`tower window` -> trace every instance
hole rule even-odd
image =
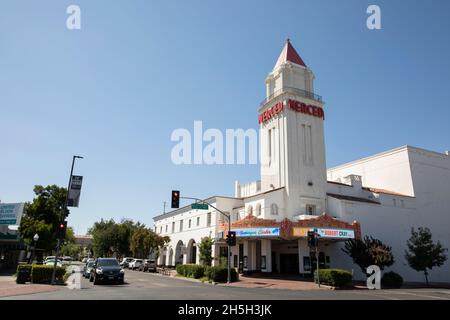
[[[176,232],[175,231],[175,222],[172,222],[172,233]]]
[[[191,228],[191,219],[189,219],[188,224],[188,228]]]
[[[184,231],[183,230],[183,220],[180,220],[180,232]]]
[[[261,214],[261,204],[258,203],[256,206],[256,216],[260,216]]]
[[[200,217],[197,217],[197,226],[201,225],[200,224]]]
[[[276,203],[272,203],[271,208],[271,215],[278,215],[278,207]]]
[[[253,208],[250,204],[247,208],[247,214],[248,216],[253,215]]]
[[[315,215],[316,213],[316,206],[314,205],[307,204],[306,207],[306,214],[309,215]]]

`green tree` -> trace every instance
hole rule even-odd
[[[424,272],[427,286],[429,285],[428,276],[428,270],[432,270],[433,267],[439,267],[443,265],[447,259],[445,252],[449,249],[444,248],[439,241],[435,244],[432,239],[432,234],[429,228],[425,228],[419,227],[417,232],[413,227],[411,230],[411,236],[407,243],[408,250],[405,250],[405,257],[410,267],[419,272]]]
[[[92,242],[92,247],[95,257],[109,257],[112,253],[111,247],[112,248],[114,247],[116,235],[114,234],[116,227],[115,228],[116,223],[113,219],[107,220],[100,219],[102,220],[98,222],[95,222],[93,226],[87,231],[93,237]]]
[[[202,264],[210,266],[212,262],[212,246],[214,242],[213,238],[207,237],[203,237],[205,238],[202,238],[198,248],[199,250],[199,259],[201,263]]]
[[[25,203],[24,213],[19,228],[19,232],[21,237],[27,245],[33,245],[33,236],[37,233],[39,236],[37,247],[48,252],[52,250],[56,247],[56,227],[63,215],[63,208],[66,196],[66,189],[55,185],[48,185],[46,188],[40,185],[36,185],[33,190],[36,196],[31,203]]]
[[[166,243],[170,242],[170,238],[166,236],[162,237],[160,236],[150,229],[141,226],[135,230],[133,234],[131,239],[130,248],[132,252],[134,257],[141,258],[146,258],[151,255],[155,255],[159,254],[158,249],[159,247],[163,247]]]
[[[102,220],[93,224],[93,227],[87,232],[93,236],[92,247],[94,252],[94,256],[98,257],[103,256],[103,257],[116,256],[116,257],[123,256],[128,256],[132,253],[131,246],[131,241],[134,233],[138,230],[146,227],[139,222],[135,223],[131,220],[123,219],[120,223],[116,223],[113,219],[107,220]]]
[[[391,266],[394,262],[394,257],[392,253],[392,248],[384,244],[379,240],[372,237],[366,236],[363,240],[357,239],[350,239],[345,242],[345,246],[342,250],[350,256],[353,260],[353,262],[359,266],[364,274],[366,274],[366,269],[371,265],[377,265],[382,271],[384,267]]]

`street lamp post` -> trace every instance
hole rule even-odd
[[[75,161],[75,159],[83,159],[83,157],[81,156],[74,155],[73,157],[70,174],[69,179],[69,181],[66,194],[65,202],[64,202],[62,210],[63,210],[61,217],[61,222],[65,221],[67,210],[67,205],[70,187],[71,185],[73,172]],[[57,262],[58,257],[61,243],[61,239],[57,239],[57,244],[55,256],[55,259],[53,267],[52,279],[51,284],[54,285],[55,283],[55,278]]]
[[[36,233],[33,238],[34,242],[33,253],[33,257],[32,262],[35,257],[36,255],[36,248],[37,242],[39,239],[39,235]]]

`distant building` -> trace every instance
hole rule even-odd
[[[18,231],[24,207],[24,203],[0,203],[0,270],[9,269],[14,268],[17,264],[18,261],[23,259],[25,255],[25,251],[26,247],[20,239]]]

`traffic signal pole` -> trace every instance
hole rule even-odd
[[[210,206],[218,212],[227,218],[228,224],[228,234],[230,234],[231,230],[231,214],[227,214],[209,203],[201,199],[190,197],[181,197],[179,198],[185,199],[194,200]],[[231,283],[231,265],[230,260],[231,248],[230,241],[227,241],[228,248],[227,257],[227,283]]]

